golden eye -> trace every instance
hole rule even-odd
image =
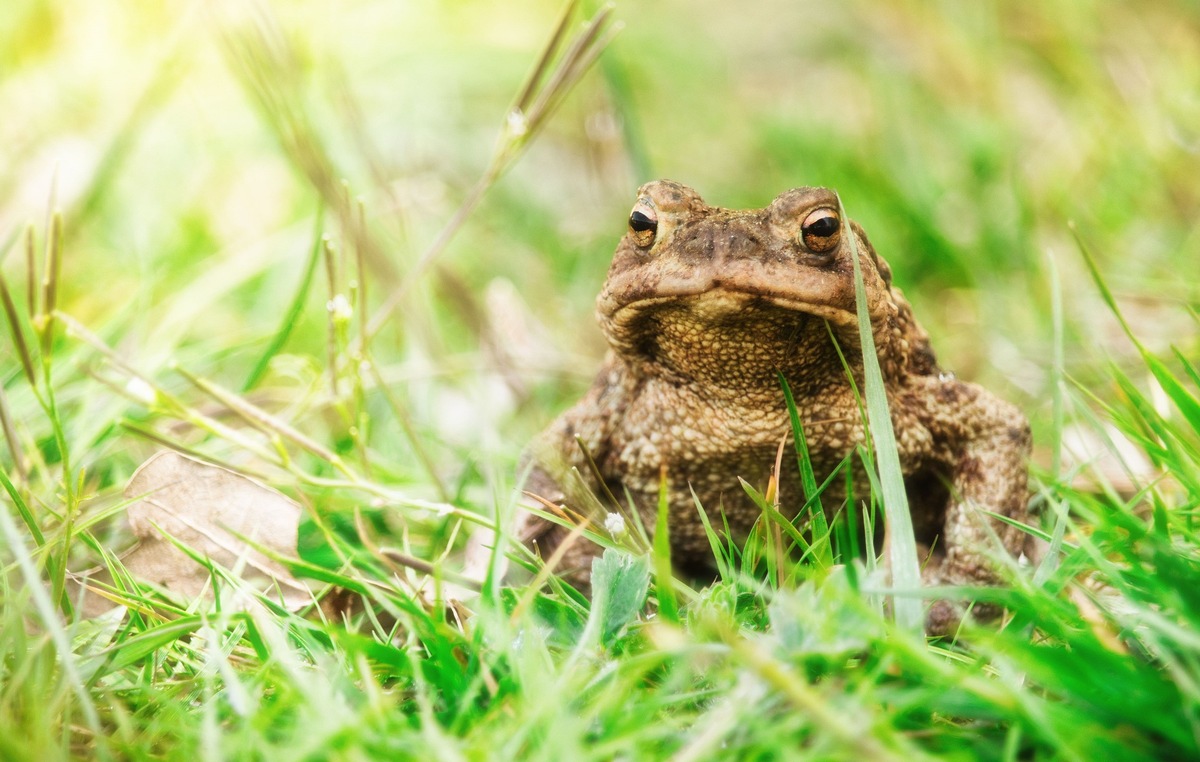
[[[802,241],[809,250],[815,253],[825,253],[834,249],[840,241],[841,227],[840,219],[835,209],[823,208],[811,212],[805,219],[802,225],[801,232]]]
[[[629,220],[629,228],[634,241],[638,246],[644,248],[648,247],[654,242],[658,226],[657,215],[654,209],[645,203],[639,203],[631,213]]]

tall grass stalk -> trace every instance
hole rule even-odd
[[[921,583],[919,563],[907,496],[883,380],[876,350],[863,279],[856,236],[848,235],[854,269],[855,297],[864,370],[865,396],[887,530],[887,545],[891,582],[895,589],[909,593],[920,589]],[[911,631],[919,631],[924,625],[920,598],[903,595],[892,598],[898,626]],[[843,220],[848,219],[839,196],[839,212]]]
[[[569,26],[579,4],[578,0],[570,0],[565,6],[554,31],[505,118],[487,167],[451,217],[366,325],[366,335],[371,336],[378,332],[404,300],[409,290],[447,246],[493,185],[512,165],[532,142],[567,95],[587,72],[620,29],[620,25],[610,24],[613,5],[604,4],[578,33],[560,56],[559,52],[568,38]]]

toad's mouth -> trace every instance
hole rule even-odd
[[[610,313],[605,314],[605,305],[601,305],[601,319],[616,331],[636,330],[637,326],[652,316],[670,313],[686,313],[691,321],[727,325],[740,322],[753,323],[761,322],[778,323],[790,315],[795,323],[807,317],[821,318],[839,329],[858,330],[857,313],[839,306],[806,300],[781,292],[747,291],[726,285],[702,290],[689,291],[684,289],[636,299],[616,306]]]

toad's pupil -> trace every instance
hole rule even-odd
[[[657,225],[657,221],[639,211],[633,211],[630,217],[629,224],[633,231],[638,232],[652,231],[656,229]]]
[[[805,233],[819,237],[828,237],[836,233],[840,226],[838,218],[834,216],[820,217],[808,224]]]

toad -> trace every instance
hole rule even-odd
[[[1000,548],[1019,555],[1025,534],[990,514],[1025,522],[1030,431],[1021,412],[977,385],[959,380],[940,369],[928,337],[859,224],[843,218],[833,190],[799,187],[781,194],[762,210],[734,210],[708,206],[692,188],[665,179],[641,186],[597,303],[597,316],[610,349],[589,392],[538,436],[527,452],[527,492],[603,523],[603,510],[594,495],[612,495],[625,506],[628,494],[648,531],[654,528],[661,482],[665,479],[672,560],[684,569],[712,564],[712,552],[695,502],[707,512],[712,526],[744,539],[761,515],[738,479],[763,489],[771,476],[778,448],[792,430],[779,375],[793,391],[818,483],[847,461],[853,463],[853,493],[861,499],[870,487],[856,451],[868,435],[854,389],[865,389],[856,309],[851,240],[856,240],[870,318],[922,561],[923,581],[929,585],[997,584]],[[518,519],[516,535],[547,559],[571,530],[525,511]],[[598,546],[580,537],[563,552],[558,569],[585,588]],[[794,518],[806,502],[795,465],[777,477],[781,513]],[[936,601],[928,611],[927,631],[937,634],[954,628],[962,612],[954,602]],[[860,510],[846,505],[845,478],[837,478],[822,496],[826,511]],[[995,609],[980,606],[976,616],[994,615]]]

